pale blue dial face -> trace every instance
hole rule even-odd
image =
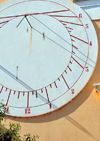
[[[60,2],[55,0],[53,1],[40,0],[38,1],[33,0],[29,1],[24,1],[16,0],[16,2],[10,1],[4,5],[1,5],[2,9],[0,12],[0,84],[1,90],[0,99],[4,100],[3,102],[9,110],[9,115],[22,117],[31,116],[37,116],[43,114],[48,113],[57,109],[64,105],[70,101],[81,91],[88,81],[91,76],[95,66],[97,58],[98,47],[96,34],[93,26],[90,20],[84,12],[80,8],[75,5],[75,9],[73,10],[71,2],[67,2],[67,8],[64,1]],[[91,37],[93,33],[94,37]]]

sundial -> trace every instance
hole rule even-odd
[[[45,0],[8,0],[8,1],[0,5],[0,98],[6,106],[9,111],[8,115],[20,117],[27,117],[36,116],[48,113],[54,111],[59,108],[71,101],[76,97],[85,86],[88,82],[94,70],[96,64],[98,51],[98,46],[96,33],[91,21],[84,11],[70,1],[68,0],[51,0],[53,1]]]

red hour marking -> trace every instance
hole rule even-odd
[[[19,100],[20,93],[19,91],[18,94],[18,98]]]
[[[9,112],[9,107],[7,107],[7,112]]]
[[[79,16],[79,18],[82,18],[82,13],[80,13]]]
[[[76,46],[72,45],[74,48],[78,49]]]
[[[41,93],[43,93],[43,89],[41,89]]]
[[[84,69],[84,68],[76,59],[71,56],[71,57],[78,65]]]
[[[37,91],[36,89],[36,98],[38,98]]]
[[[69,22],[59,20],[64,26],[66,23],[70,24],[79,25],[77,26],[82,26],[84,25],[80,24]]]
[[[6,106],[8,105],[9,99],[11,94],[11,90],[10,90],[7,101]]]
[[[4,113],[6,113],[6,107],[4,110]]]
[[[57,87],[57,85],[55,81],[54,82],[56,89]]]
[[[28,91],[27,100],[27,108],[29,108],[29,93]]]
[[[87,24],[85,24],[85,28],[87,28],[88,30],[89,26],[88,24]]]
[[[79,38],[72,35],[69,35],[72,37],[83,42],[87,44],[89,44],[89,43]]]
[[[68,88],[69,89],[70,89],[63,75],[61,75],[64,81]]]
[[[89,72],[89,68],[88,67],[84,67],[86,68],[85,71],[88,72]]]
[[[68,65],[69,70],[72,71],[70,67]]]
[[[17,91],[14,91],[14,96],[16,92]]]
[[[51,89],[52,87],[52,85],[50,84]]]
[[[72,94],[74,94],[74,89],[71,89]]]
[[[30,113],[30,108],[26,108],[25,110],[25,114],[30,114],[31,112]]]
[[[3,85],[0,92],[1,93],[2,93],[3,87]]]

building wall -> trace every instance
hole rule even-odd
[[[12,122],[19,123],[20,123],[22,128],[21,130],[21,134],[23,135],[29,133],[32,135],[35,134],[39,135],[40,137],[39,141],[100,141],[100,95],[95,92],[93,85],[93,83],[100,83],[100,53],[98,53],[98,58],[96,67],[94,72],[90,80],[86,86],[80,94],[71,102],[60,109],[52,113],[37,117],[29,118],[20,118],[8,117],[6,118],[6,122],[3,123],[7,125],[8,128],[9,122],[14,123]],[[100,20],[95,20],[97,21],[92,21],[97,33],[99,46],[99,51],[100,49]],[[0,0],[0,2],[4,2],[4,0]]]

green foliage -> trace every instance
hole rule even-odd
[[[2,127],[1,131],[2,130],[0,138],[0,141],[20,141],[20,136],[19,132],[21,128],[20,124],[18,123],[19,124],[11,123],[9,125],[9,129],[5,129],[7,128],[3,129]]]
[[[21,128],[20,123],[16,124],[14,123],[10,123],[9,125],[9,129],[5,128],[5,127],[4,123],[2,126],[1,122],[4,118],[5,120],[6,115],[4,114],[9,112],[6,108],[6,106],[2,104],[2,101],[0,104],[0,141],[37,141],[35,140],[39,139],[39,136],[37,135],[33,135],[33,137],[31,137],[31,135],[29,133],[25,135],[24,134],[23,140],[21,140],[20,132]]]
[[[38,135],[33,135],[33,137],[30,137],[32,136],[28,133],[29,134],[24,135],[23,141],[37,141],[35,140],[40,138],[39,137]]]
[[[5,105],[2,104],[2,101],[0,104],[0,124],[2,120],[6,117],[5,112],[4,112],[6,108]]]

